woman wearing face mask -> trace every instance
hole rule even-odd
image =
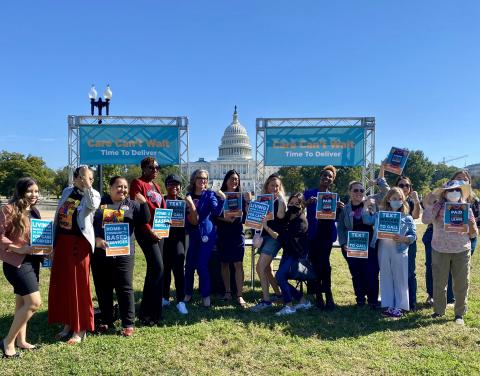
[[[276,279],[281,289],[284,303],[284,307],[275,314],[279,316],[293,314],[298,309],[308,309],[312,306],[310,302],[304,298],[303,293],[294,288],[288,281],[291,266],[308,253],[308,238],[307,233],[308,227],[308,223],[304,213],[305,203],[303,196],[300,192],[291,196],[288,201],[287,211],[285,217],[281,220],[280,231],[278,232],[270,228],[267,223],[264,223],[264,228],[270,236],[280,242],[283,249],[282,257],[280,263],[279,268],[276,274]],[[297,300],[298,304],[293,306],[293,299]]]
[[[420,218],[422,210],[418,193],[413,189],[412,184],[409,178],[405,176],[398,177],[395,185],[401,189],[405,195],[408,206],[409,215],[415,220]],[[416,305],[417,301],[416,296],[417,290],[416,267],[416,259],[417,247],[416,240],[410,244],[408,251],[408,286],[410,311],[416,310]]]
[[[309,256],[317,274],[317,280],[313,282],[315,285],[317,308],[330,310],[335,308],[335,305],[331,288],[331,273],[330,256],[333,244],[337,238],[337,231],[334,220],[316,219],[316,210],[317,196],[318,192],[329,192],[332,184],[334,183],[337,171],[334,166],[325,166],[322,170],[320,177],[319,187],[305,191],[305,197],[307,209],[309,247]],[[337,215],[344,206],[343,202],[337,201]],[[325,303],[322,295],[325,292]]]
[[[193,222],[189,217],[188,223],[189,243],[189,247],[186,258],[185,273],[185,302],[189,302],[192,298],[194,281],[194,274],[196,269],[199,275],[200,292],[202,297],[204,307],[210,307],[211,303],[210,296],[210,276],[208,267],[212,252],[216,242],[216,231],[212,219],[222,213],[225,196],[221,190],[216,193],[208,189],[208,171],[199,169],[192,173],[187,191],[187,196],[191,196],[196,208],[197,216]]]
[[[425,224],[433,223],[432,256],[433,288],[434,310],[432,317],[439,317],[445,315],[446,305],[446,290],[449,272],[451,272],[453,281],[453,291],[455,299],[455,322],[460,325],[464,325],[463,315],[466,313],[471,251],[471,238],[478,236],[478,230],[472,210],[469,207],[469,228],[468,233],[448,232],[444,229],[445,202],[465,202],[471,193],[470,185],[458,180],[453,180],[428,195],[424,201],[424,209],[422,220]]]
[[[164,270],[162,252],[164,241],[154,233],[152,229],[155,209],[160,208],[166,208],[165,201],[161,193],[160,187],[155,181],[159,171],[159,166],[156,160],[151,157],[146,157],[141,161],[142,177],[132,180],[130,188],[130,199],[134,200],[138,193],[145,197],[150,211],[150,223],[135,227],[135,237],[141,248],[145,256],[147,267],[143,290],[143,294],[140,307],[139,318],[143,325],[151,326],[159,323],[162,317],[162,306],[163,278]]]
[[[378,240],[378,257],[380,269],[380,277],[381,305],[384,310],[384,315],[397,318],[402,316],[404,311],[409,311],[408,272],[408,253],[409,247],[416,239],[416,229],[412,218],[409,214],[409,205],[401,188],[395,187],[388,191],[379,209],[386,211],[401,212],[401,217],[400,234],[394,236],[393,239],[378,239],[378,231],[375,229],[371,243],[371,247],[375,247]],[[374,205],[364,211],[363,218],[364,223],[373,225],[378,219]]]
[[[342,253],[348,264],[352,279],[353,286],[356,297],[356,302],[358,306],[365,306],[367,296],[369,308],[374,309],[378,308],[378,300],[379,284],[378,277],[379,269],[377,251],[375,247],[370,247],[368,253],[368,259],[347,257],[347,249],[348,231],[363,231],[369,233],[369,239],[372,239],[373,231],[372,225],[364,223],[362,217],[364,208],[377,211],[376,202],[376,196],[365,199],[365,189],[362,183],[358,181],[354,181],[349,184],[349,191],[350,199],[349,203],[345,205],[339,216],[337,229],[339,241],[342,249]]]
[[[169,237],[165,239],[163,250],[165,272],[163,296],[164,298],[163,305],[169,305],[171,278],[172,271],[174,278],[177,304],[176,307],[180,314],[189,314],[184,301],[185,297],[185,276],[184,272],[185,258],[185,238],[186,234],[185,227],[171,227]],[[186,214],[191,224],[198,220],[195,206],[190,195],[184,198],[180,197],[181,189],[181,179],[178,175],[171,174],[166,177],[165,184],[167,191],[166,200],[184,200],[186,203]]]
[[[59,201],[54,223],[55,233],[54,251],[50,282],[49,295],[48,320],[50,324],[57,323],[64,324],[64,328],[56,337],[61,340],[69,338],[68,343],[73,344],[79,343],[85,338],[86,332],[94,330],[94,316],[90,284],[90,253],[95,251],[95,237],[93,225],[94,214],[100,203],[100,194],[92,188],[93,178],[93,172],[86,166],[80,166],[73,172],[74,186],[65,188]]]
[[[134,231],[135,227],[148,223],[150,219],[150,212],[144,196],[137,192],[135,201],[128,199],[128,184],[125,178],[118,176],[114,176],[109,181],[110,194],[103,197],[99,208],[95,214],[94,224],[96,239],[96,247],[91,264],[96,293],[101,314],[101,323],[98,328],[98,332],[103,333],[114,326],[113,301],[113,290],[115,289],[119,307],[122,324],[122,335],[128,337],[134,333],[135,310],[134,301],[133,279],[135,242]],[[105,241],[104,226],[109,223],[129,223],[130,255],[107,257],[105,252],[109,244]]]
[[[233,297],[231,296],[230,273],[230,264],[233,263],[235,270],[235,277],[237,296],[237,302],[243,307],[247,306],[243,296],[243,290],[244,274],[243,269],[244,247],[245,239],[243,229],[243,223],[245,219],[248,204],[250,201],[250,195],[247,191],[242,197],[242,201],[243,216],[235,218],[227,217],[218,217],[216,222],[218,239],[217,244],[220,256],[222,278],[225,289],[225,293],[224,300],[229,300]],[[240,192],[240,175],[234,170],[229,170],[225,176],[221,188],[221,192]]]
[[[15,350],[15,346],[23,350],[33,350],[38,348],[26,341],[27,323],[41,305],[41,298],[38,285],[41,256],[31,256],[32,252],[30,245],[30,218],[40,219],[40,214],[35,206],[38,200],[38,185],[32,178],[24,177],[17,181],[14,195],[8,203],[0,208],[0,260],[3,260],[3,271],[6,279],[13,287],[16,305],[14,317],[7,336],[0,341],[0,349],[4,358],[15,358],[20,356]]]
[[[263,243],[259,249],[260,256],[256,266],[256,271],[259,276],[262,289],[262,299],[258,304],[251,308],[252,311],[257,312],[272,306],[269,290],[271,284],[277,298],[281,296],[280,290],[274,277],[271,265],[272,261],[277,255],[281,247],[280,242],[269,235],[268,231],[264,230],[262,232]],[[272,174],[267,179],[263,188],[263,194],[274,194],[274,218],[267,222],[267,226],[276,232],[280,232],[281,220],[285,217],[286,207],[283,184],[278,174]]]

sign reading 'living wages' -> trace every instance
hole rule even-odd
[[[80,126],[80,138],[79,142],[80,152],[80,163],[87,164],[138,164],[144,157],[153,157],[162,165],[179,164],[179,147],[178,128],[173,126],[122,126],[111,125],[105,126],[99,125],[97,126]]]
[[[32,253],[38,255],[47,255],[51,253],[53,248],[53,221],[49,220],[32,219],[32,217],[31,221],[30,240],[31,238]]]
[[[249,206],[245,222],[245,225],[249,227],[260,231],[263,227],[263,217],[265,217],[268,211],[269,206],[267,203],[255,201],[252,201]]]
[[[276,166],[323,166],[327,165],[344,166],[359,166],[363,164],[364,160],[364,138],[365,130],[361,127],[325,127],[267,127],[265,131],[265,165]]]

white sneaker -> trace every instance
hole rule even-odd
[[[284,306],[281,310],[275,313],[275,315],[279,316],[288,315],[296,313],[296,311],[295,307],[291,306]]]
[[[169,300],[168,300],[164,298],[162,298],[162,306],[164,307],[169,306],[170,303]]]
[[[310,309],[312,306],[311,302],[307,300],[305,300],[304,303],[300,303],[294,306],[296,307],[293,307],[297,310],[301,309],[306,310]]]
[[[465,323],[462,317],[460,316],[456,316],[455,318],[455,322],[457,325],[464,326],[465,324]]]
[[[180,311],[178,312],[185,315],[188,314],[188,309],[187,311],[186,304],[183,302],[179,302],[176,306],[178,311]]]

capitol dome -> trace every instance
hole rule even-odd
[[[235,106],[232,123],[227,127],[221,140],[221,144],[219,147],[219,155],[218,160],[252,160],[252,149],[246,129],[238,120],[238,114]]]

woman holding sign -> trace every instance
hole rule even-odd
[[[96,241],[96,248],[92,260],[92,270],[94,283],[101,315],[101,323],[98,328],[99,333],[106,332],[109,328],[113,328],[114,319],[113,308],[113,290],[115,289],[120,311],[120,316],[122,323],[122,335],[127,337],[133,335],[135,316],[133,281],[135,238],[133,233],[136,226],[142,226],[150,221],[150,212],[145,197],[137,192],[135,201],[129,199],[128,192],[128,184],[125,178],[118,176],[114,176],[109,181],[110,194],[103,197],[100,206],[95,215],[94,222]],[[130,248],[117,251],[108,241],[108,233],[113,225],[128,224],[121,236],[128,236]],[[118,235],[113,232],[113,236]]]
[[[415,220],[421,217],[422,210],[418,193],[414,190],[410,179],[405,176],[399,176],[396,181],[395,185],[401,189],[405,195],[408,206],[409,215]],[[412,311],[416,310],[416,305],[417,301],[416,297],[417,291],[416,266],[417,245],[415,241],[410,244],[408,251],[408,286],[410,310]]]
[[[281,293],[277,282],[273,275],[273,271],[271,265],[272,261],[277,255],[281,247],[281,243],[275,239],[264,229],[262,233],[263,242],[259,249],[260,256],[256,266],[256,270],[261,282],[262,292],[262,300],[251,309],[255,312],[271,307],[272,304],[269,291],[270,284],[273,288],[276,296],[281,298]],[[272,218],[267,221],[267,226],[276,232],[279,232],[281,227],[281,221],[285,216],[286,208],[285,195],[283,185],[279,175],[275,173],[268,177],[263,187],[263,196],[271,195],[273,202],[273,210],[270,214]]]
[[[416,229],[412,218],[409,214],[409,205],[401,188],[395,187],[387,192],[380,206],[381,212],[376,212],[375,206],[371,206],[363,213],[363,222],[369,224],[376,224],[375,229],[371,243],[371,247],[375,247],[378,239],[378,257],[380,269],[381,307],[385,308],[384,315],[392,317],[401,317],[404,311],[408,311],[410,307],[409,300],[408,269],[409,246],[416,241]]]
[[[163,301],[164,306],[169,304],[171,277],[172,271],[173,273],[176,293],[177,309],[181,314],[189,314],[184,301],[185,295],[185,275],[184,271],[185,261],[185,241],[186,233],[185,228],[186,214],[192,223],[197,221],[197,217],[196,209],[190,196],[188,196],[184,199],[180,196],[182,180],[179,176],[172,174],[166,177],[165,184],[167,190],[166,201],[167,208],[173,209],[173,213],[169,235],[164,241],[163,253],[165,272],[164,276]]]
[[[57,334],[57,339],[66,339],[70,337],[68,344],[75,344],[81,342],[85,337],[87,331],[94,331],[94,316],[90,284],[90,253],[94,251],[95,245],[95,236],[93,226],[94,214],[100,203],[100,194],[92,188],[93,178],[93,171],[86,166],[80,166],[73,172],[74,186],[65,188],[60,199],[55,217],[55,238],[53,262],[50,281],[48,319],[49,323],[59,323],[64,324],[63,330]]]
[[[355,256],[354,252],[349,252],[348,241],[350,231],[360,232],[368,234],[368,239],[372,239],[373,231],[373,226],[369,224],[365,224],[362,217],[364,208],[371,208],[376,207],[375,198],[365,198],[365,189],[362,183],[358,181],[354,181],[349,184],[349,189],[350,201],[345,206],[339,216],[337,229],[339,241],[342,249],[342,253],[348,264],[352,279],[353,286],[356,297],[356,302],[358,306],[364,306],[366,302],[366,296],[371,309],[376,309],[378,305],[379,280],[378,279],[379,268],[376,248],[368,246],[368,241],[365,250],[366,255]]]
[[[30,218],[40,219],[40,214],[34,206],[37,202],[39,190],[36,182],[32,178],[26,177],[17,181],[13,197],[8,204],[1,207],[0,212],[0,258],[3,262],[3,272],[8,282],[13,286],[16,304],[15,314],[7,336],[0,341],[0,347],[3,358],[12,358],[20,356],[15,350],[15,346],[21,349],[31,350],[37,347],[27,342],[26,337],[27,322],[39,308],[41,304],[41,299],[38,286],[41,257],[32,255],[32,249],[30,245]]]
[[[190,183],[187,189],[187,196],[190,196],[195,204],[197,216],[196,221],[189,218],[188,234],[189,232],[189,248],[187,253],[185,269],[185,302],[189,302],[192,299],[195,269],[199,274],[200,291],[203,301],[204,307],[210,307],[211,303],[210,298],[210,279],[208,266],[212,252],[216,242],[216,232],[215,227],[212,221],[213,217],[219,216],[222,212],[225,198],[224,194],[221,190],[217,192],[218,196],[212,191],[208,189],[208,171],[199,169],[193,172],[190,179]]]
[[[235,270],[235,277],[237,297],[237,301],[243,308],[246,304],[243,298],[243,290],[244,274],[243,269],[244,247],[245,239],[243,229],[243,224],[246,213],[246,207],[250,201],[250,194],[247,192],[244,196],[240,191],[240,175],[234,170],[229,170],[225,176],[220,190],[225,193],[227,197],[227,204],[231,203],[225,211],[223,217],[218,217],[216,222],[218,238],[217,244],[220,256],[222,278],[225,289],[224,301],[232,299],[231,293],[230,276],[230,264],[233,263]]]
[[[146,157],[141,161],[142,177],[132,180],[130,188],[130,199],[134,200],[138,193],[145,197],[150,211],[150,222],[135,228],[135,237],[141,248],[145,256],[147,267],[143,290],[143,294],[140,307],[139,318],[142,324],[150,326],[157,324],[161,320],[162,310],[163,279],[164,269],[162,253],[164,239],[160,238],[152,229],[154,217],[155,209],[167,207],[159,186],[155,181],[160,168],[156,160],[151,157]]]
[[[318,193],[325,192],[330,192],[331,187],[335,180],[337,169],[333,166],[326,166],[321,170],[319,187],[305,191],[305,197],[307,209],[309,249],[309,256],[317,274],[317,278],[314,289],[316,296],[317,307],[321,309],[334,309],[335,305],[331,288],[331,273],[330,256],[333,244],[337,238],[337,229],[335,225],[335,219],[317,219],[316,211]],[[345,206],[339,200],[336,204],[337,211]],[[325,303],[323,297],[323,292],[325,295]]]
[[[433,224],[432,255],[433,288],[434,310],[432,317],[439,317],[445,315],[446,305],[446,290],[449,273],[452,274],[455,303],[454,309],[455,313],[455,322],[460,325],[464,325],[463,317],[467,309],[467,296],[468,292],[471,250],[471,238],[477,237],[478,230],[473,212],[466,202],[471,193],[470,185],[461,180],[452,180],[428,195],[424,201],[424,209],[422,220],[425,224]]]

